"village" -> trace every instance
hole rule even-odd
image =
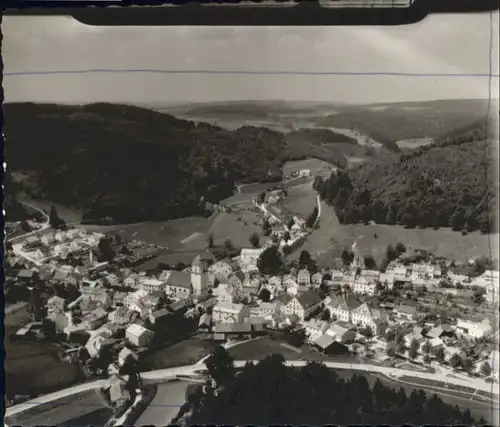
[[[403,244],[396,245],[392,259],[383,271],[368,268],[370,263],[354,251],[329,269],[318,269],[308,253],[303,251],[298,261],[284,262],[284,251],[305,237],[319,215],[305,221],[297,216],[283,217],[273,201],[281,197],[281,190],[268,193],[253,201],[270,225],[269,239],[261,247],[243,248],[234,256],[218,259],[208,250],[194,258],[186,268],[140,272],[133,268],[138,260],[150,257],[157,248],[139,241],[123,242],[118,237],[86,232],[84,228],[69,228],[65,230],[48,230],[17,240],[7,248],[5,289],[7,300],[28,301],[33,319],[7,338],[12,341],[57,341],[66,363],[80,364],[89,378],[118,373],[131,359],[140,364],[141,358],[168,342],[167,336],[185,333],[186,338],[194,334],[219,343],[248,339],[280,332],[289,346],[309,346],[326,355],[349,354],[367,361],[388,366],[406,363],[425,368],[434,365],[448,366],[467,375],[483,377],[492,382],[498,382],[498,350],[495,345],[499,330],[483,308],[491,307],[498,290],[498,271],[475,268],[474,260],[467,266],[458,266],[428,254],[407,254]],[[471,275],[464,272],[464,267],[480,273]]]

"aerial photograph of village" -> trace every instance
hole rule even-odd
[[[4,319],[5,323],[5,426],[223,425],[324,424],[498,425],[499,388],[498,116],[498,13],[462,16],[440,15],[407,27],[91,27],[65,16],[6,16],[3,21],[5,172]],[[488,42],[496,58],[488,78]],[[490,23],[497,38],[488,40]]]

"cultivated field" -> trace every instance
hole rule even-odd
[[[54,401],[47,404],[37,406],[10,417],[7,417],[5,421],[10,425],[22,425],[26,426],[43,425],[66,426],[75,425],[92,425],[98,427],[104,426],[111,417],[112,413],[112,409],[106,406],[104,401],[98,394],[97,390],[89,390]]]
[[[162,348],[146,355],[144,359],[144,364],[150,367],[151,370],[155,370],[193,364],[197,362],[202,358],[210,353],[215,348],[215,344],[211,340],[196,336],[192,337],[164,348]]]
[[[171,421],[178,413],[181,407],[185,403],[186,397],[186,391],[188,386],[193,383],[180,381],[175,381],[157,385],[157,389],[156,394],[153,400],[135,422],[136,425],[170,425]]]

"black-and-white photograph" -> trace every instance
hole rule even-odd
[[[231,425],[371,425],[498,425],[499,373],[498,157],[499,13],[432,15],[418,23],[393,27],[121,27],[89,26],[67,16],[6,16],[3,20],[5,175],[5,425],[97,426],[226,424]]]

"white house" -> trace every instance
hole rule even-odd
[[[339,320],[346,322],[351,322],[351,317],[352,311],[359,306],[359,304],[354,296],[351,294],[347,296],[335,297],[330,299],[326,304],[326,308],[329,312],[331,317],[335,317]]]
[[[162,281],[155,279],[144,279],[141,284],[141,288],[145,290],[150,293],[157,291],[165,292],[166,288],[166,285],[164,281]]]
[[[42,236],[41,239],[42,244],[46,246],[50,246],[51,244],[55,243],[56,239],[55,238],[55,233],[54,235],[53,231]]]
[[[257,249],[242,249],[240,255],[239,259],[239,263],[240,267],[243,272],[247,272],[258,271],[257,263],[260,256],[264,249],[261,248]]]
[[[372,296],[375,295],[376,287],[376,283],[373,281],[364,277],[361,277],[356,280],[353,285],[353,289],[352,289],[355,294],[366,295]]]
[[[166,286],[165,287],[166,292],[172,297],[182,299],[186,299],[190,297],[192,293],[193,287],[192,289],[191,277],[190,273],[185,272],[181,272],[173,270],[169,275],[165,282]]]
[[[141,325],[135,324],[131,324],[126,330],[125,336],[128,341],[135,346],[142,347],[147,346],[151,342],[154,337],[154,332],[149,330]]]
[[[468,335],[474,338],[480,338],[487,334],[487,333],[493,331],[489,320],[485,318],[482,322],[468,321],[470,320],[457,319],[456,331],[465,335]]]
[[[351,322],[354,324],[358,324],[364,327],[370,327],[374,334],[378,335],[384,331],[387,325],[387,320],[386,316],[384,312],[378,309],[370,307],[367,303],[365,303],[351,311]]]
[[[214,275],[214,276],[219,282],[223,282],[226,281],[233,272],[233,270],[230,264],[225,261],[218,261],[209,267],[208,270],[209,273]]]
[[[305,333],[309,341],[312,342],[316,341],[320,336],[324,335],[330,326],[328,322],[315,319],[311,319],[303,323],[304,329],[305,329]]]
[[[233,304],[235,303],[227,304],[217,303],[212,310],[212,318],[214,323],[242,323],[245,318],[249,316],[249,311],[248,307],[242,304]]]
[[[315,289],[311,289],[303,293],[293,296],[286,293],[277,297],[278,311],[287,316],[294,314],[298,316],[299,320],[303,321],[307,317],[318,308],[322,305],[322,299]]]
[[[299,271],[297,277],[297,282],[302,285],[310,285],[311,283],[311,275],[309,271],[305,268],[300,270]]]

